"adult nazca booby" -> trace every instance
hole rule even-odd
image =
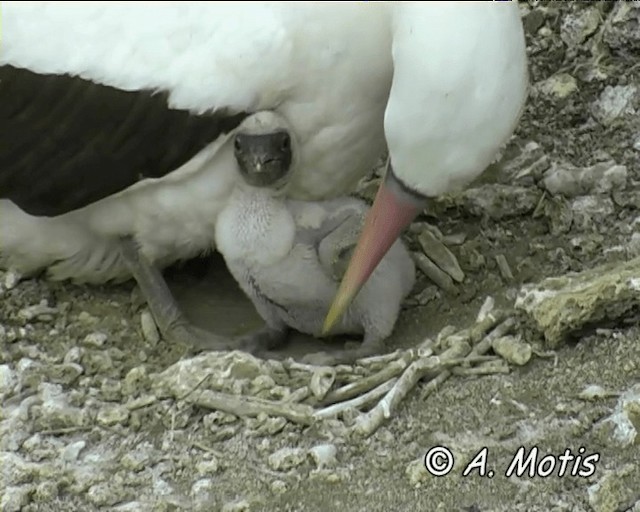
[[[476,2],[472,3],[408,2],[399,4],[392,12],[392,33],[393,81],[384,119],[385,135],[390,156],[385,179],[378,191],[346,273],[325,321],[324,332],[329,332],[364,284],[380,260],[402,231],[423,209],[428,198],[451,192],[468,184],[482,173],[511,136],[522,113],[528,90],[528,73],[524,33],[517,2]]]
[[[386,135],[391,163],[325,326],[329,330],[401,231],[421,209],[426,199],[465,184],[481,173],[515,128],[526,96],[527,76],[523,33],[517,3],[317,3],[221,4],[92,4],[74,7],[57,4],[17,4],[4,2],[1,64],[42,74],[70,75],[125,91],[165,91],[169,107],[196,114],[222,112],[226,118],[272,108],[289,119],[300,143],[302,170],[292,184],[291,195],[312,200],[345,193],[371,166]],[[185,164],[157,179],[147,179],[139,167],[129,167],[120,193],[101,185],[85,207],[45,219],[31,215],[11,202],[26,188],[42,182],[61,183],[59,174],[40,174],[34,162],[28,183],[8,166],[0,169],[0,251],[9,262],[27,269],[49,266],[54,277],[100,280],[147,268],[146,259],[157,263],[189,256],[211,246],[212,225],[234,182],[232,151],[221,123],[220,135]],[[130,235],[141,250],[129,243],[122,252],[118,250],[120,237]],[[0,118],[0,130],[11,132],[12,118]],[[74,188],[75,201],[88,201],[82,187]],[[51,143],[45,137],[25,137],[36,145]],[[43,103],[52,111],[54,94]],[[91,173],[90,166],[73,172]],[[153,150],[167,152],[172,148],[157,147]],[[82,109],[91,112],[95,101]],[[62,121],[51,126],[70,126]],[[78,178],[73,183],[92,182]]]
[[[223,348],[223,341],[189,326],[171,301],[170,294],[156,267],[214,249],[215,218],[226,203],[237,177],[231,138],[234,129],[253,111],[272,109],[288,119],[300,144],[300,171],[291,184],[291,196],[307,199],[332,197],[348,191],[372,167],[384,144],[382,119],[392,77],[388,5],[355,3],[159,3],[91,3],[76,5],[52,2],[3,2],[0,59],[0,254],[5,264],[27,273],[46,268],[53,279],[98,282],[135,276],[166,338],[209,342],[212,348]]]

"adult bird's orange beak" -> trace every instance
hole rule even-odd
[[[400,235],[403,230],[411,223],[424,207],[427,199],[406,188],[395,176],[389,163],[385,179],[379,188],[372,207],[367,215],[362,232],[338,291],[325,319],[323,327],[323,335],[327,335],[357,295],[384,256]]]

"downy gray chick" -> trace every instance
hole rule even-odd
[[[283,195],[296,166],[295,139],[285,119],[275,113],[265,111],[255,114],[244,122],[235,136],[234,147],[240,173],[242,177],[216,222],[216,246],[223,256],[230,271],[266,323],[266,328],[242,338],[243,348],[255,352],[274,348],[286,340],[288,327],[319,338],[324,318],[333,299],[357,241],[368,208],[364,202],[347,197],[319,202],[288,200]],[[399,240],[387,254],[331,334],[359,334],[365,337],[359,349],[311,356],[311,361],[326,364],[344,363],[380,352],[384,347],[384,341],[392,332],[403,301],[411,290],[415,280],[415,266],[406,248]]]

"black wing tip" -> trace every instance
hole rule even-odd
[[[169,107],[169,92],[161,90],[126,91],[69,74],[41,74],[11,65],[1,65],[0,70],[0,140],[5,139],[0,146],[0,197],[11,200],[28,214],[40,216],[56,216],[81,208],[123,190],[144,178],[160,178],[179,168],[217,138],[233,130],[252,113],[225,108],[212,108],[201,114]],[[1,108],[12,100],[14,108]]]

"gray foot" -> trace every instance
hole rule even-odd
[[[255,331],[239,337],[234,340],[234,346],[238,349],[255,355],[261,357],[278,359],[278,356],[269,352],[280,347],[285,344],[288,334],[288,328],[275,328],[266,326]]]
[[[139,252],[136,242],[131,238],[121,238],[120,249],[124,260],[129,270],[137,282],[143,295],[163,337],[170,342],[175,342],[187,345],[197,350],[223,351],[235,349],[230,339],[215,334],[195,326],[188,321],[180,310],[160,271]]]

